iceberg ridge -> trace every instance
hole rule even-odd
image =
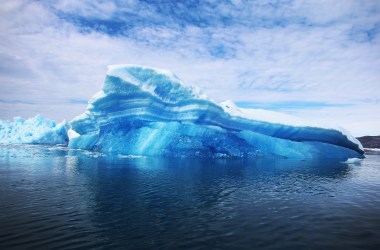
[[[348,133],[342,129],[325,127],[283,114],[275,112],[255,109],[243,109],[238,107],[231,101],[218,104],[211,100],[197,88],[185,85],[178,77],[168,71],[133,65],[116,65],[108,67],[107,75],[102,88],[89,102],[86,112],[71,121],[71,125],[69,147],[124,155],[167,156],[229,157],[246,157],[269,156],[295,158],[312,158],[317,157],[340,158],[361,158],[364,152],[360,143]]]

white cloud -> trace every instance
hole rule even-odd
[[[79,1],[73,0],[63,0],[59,1],[54,1],[54,8],[60,11],[77,15],[80,15],[84,17],[95,17],[101,19],[107,19],[111,18],[117,9],[117,7],[114,2],[110,1],[83,0]],[[128,1],[125,2],[128,3]]]
[[[380,113],[378,101],[380,97],[380,36],[375,36],[371,41],[359,42],[350,37],[353,26],[366,31],[380,21],[378,6],[369,1],[358,5],[358,1],[326,3],[318,1],[296,1],[285,10],[275,9],[269,6],[247,5],[238,1],[233,9],[221,5],[206,11],[210,15],[217,11],[236,20],[234,24],[227,26],[219,25],[202,28],[192,24],[182,27],[175,24],[156,26],[143,24],[129,29],[130,36],[111,36],[97,31],[82,32],[74,25],[59,19],[51,8],[38,2],[16,1],[6,1],[0,8],[0,102],[0,118],[7,119],[18,115],[33,116],[37,113],[58,120],[65,118],[70,120],[84,110],[86,104],[70,103],[70,99],[87,100],[100,88],[108,64],[131,63],[170,69],[186,82],[197,85],[219,102],[227,99],[268,103],[286,101],[323,102],[333,104],[349,104],[353,105],[318,109],[286,110],[304,117],[321,119],[325,122],[341,123],[358,135],[367,133],[380,134],[379,119],[373,114]],[[86,17],[111,18],[118,10],[116,4],[102,1],[61,1],[52,8],[69,13],[76,13]],[[284,21],[305,17],[307,21],[314,24],[310,26],[294,23],[276,26],[254,25],[257,17],[269,17],[275,15]],[[147,13],[156,20],[162,20],[151,8],[143,9],[133,0],[122,11]],[[223,48],[225,55],[219,57],[212,54],[212,49]],[[11,105],[14,100],[25,102]]]

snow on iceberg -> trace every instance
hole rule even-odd
[[[178,77],[168,71],[133,65],[115,65],[109,67],[103,87],[89,102],[86,112],[74,119],[71,124],[69,147],[123,155],[166,156],[232,157],[246,157],[269,156],[293,158],[313,158],[317,157],[338,158],[362,158],[364,152],[360,143],[344,130],[324,127],[282,114],[269,111],[239,108],[231,101],[218,104],[211,100],[197,88],[185,85]]]
[[[347,164],[360,165],[363,159],[357,158],[349,158],[344,162],[343,163]]]
[[[53,121],[48,119],[44,119],[42,116],[38,115],[33,118],[30,118],[26,120],[20,117],[15,117],[13,122],[5,121],[0,121],[0,144],[67,144],[68,142],[67,132],[68,126],[67,122],[63,121],[62,123],[57,124]]]

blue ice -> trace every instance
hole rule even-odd
[[[363,158],[363,149],[360,143],[355,138],[342,128],[324,126],[280,113],[258,109],[245,109],[237,107],[231,100],[219,104],[211,100],[196,87],[186,85],[175,75],[169,71],[133,65],[115,65],[109,67],[103,87],[89,102],[87,110],[76,118],[70,123],[69,138],[69,147],[96,151],[109,154],[186,157],[215,157],[219,158],[242,157],[256,157],[267,156],[285,158]]]

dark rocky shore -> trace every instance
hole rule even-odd
[[[358,137],[356,138],[360,141],[364,148],[380,148],[380,136],[364,136],[362,137]]]

